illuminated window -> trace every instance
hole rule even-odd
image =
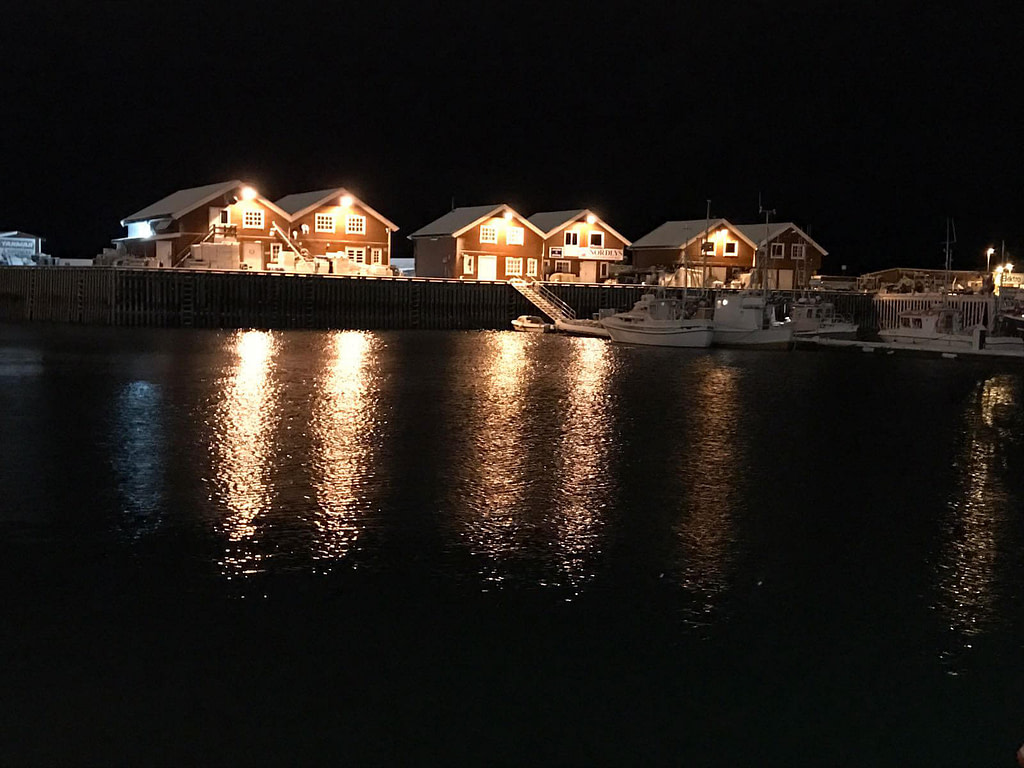
[[[252,229],[264,229],[264,211],[261,209],[246,209],[243,215],[243,228]]]
[[[555,266],[554,271],[556,272],[571,273],[571,262],[563,260],[555,260]]]
[[[795,260],[800,260],[805,259],[805,244],[791,244],[791,258]]]
[[[534,277],[538,276],[538,260],[533,258],[527,259],[527,276]]]
[[[382,249],[378,248],[372,248],[371,251],[371,263],[374,265],[382,265]]]
[[[567,230],[564,234],[564,245],[571,246],[577,246],[579,242],[579,232],[572,230]]]
[[[335,218],[334,214],[320,213],[315,214],[315,231],[331,233],[335,232]]]
[[[522,276],[523,261],[522,258],[516,257],[507,257],[505,260],[505,271],[507,275]]]
[[[365,216],[351,214],[346,217],[346,234],[365,234]]]
[[[603,248],[604,246],[603,232],[591,231],[589,234],[589,247],[594,248]]]
[[[497,244],[497,231],[496,227],[488,225],[481,225],[480,230],[480,243],[490,243]]]
[[[609,262],[601,262],[599,269],[599,276],[602,278],[607,278],[609,275]]]
[[[345,252],[348,259],[353,262],[359,264],[365,264],[365,249],[359,248],[347,247]]]
[[[738,241],[726,241],[724,244],[724,255],[727,257],[736,257],[738,254]]]
[[[463,255],[463,274],[473,274],[475,268],[473,255]]]
[[[524,231],[523,227],[509,226],[506,229],[506,243],[509,245],[523,245],[524,239]]]
[[[784,256],[784,244],[776,242],[770,244],[770,257],[774,259],[782,259]]]

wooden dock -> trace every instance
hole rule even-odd
[[[395,277],[353,277],[295,274],[137,269],[105,267],[0,267],[0,321],[40,321],[121,326],[230,328],[447,329],[508,329],[512,318],[538,312],[512,285],[502,282]],[[932,305],[938,297],[915,294],[882,296],[837,292],[818,292],[814,295],[834,303],[837,312],[848,315],[868,331],[893,325],[898,312]],[[546,288],[573,309],[577,317],[586,318],[603,309],[627,309],[652,287],[641,285],[546,283]],[[967,324],[992,321],[989,297],[965,296],[949,298],[964,309]],[[705,290],[704,297],[712,304],[717,292]],[[668,293],[682,296],[682,288],[668,288]],[[792,293],[778,294],[779,299],[792,301]]]

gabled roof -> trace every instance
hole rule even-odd
[[[205,204],[227,194],[240,187],[245,186],[244,182],[235,180],[179,190],[121,220],[122,226],[126,226],[128,222],[141,221],[162,218],[178,219]],[[256,200],[290,220],[289,215],[272,202],[257,195]]]
[[[7,238],[30,238],[38,240],[43,240],[42,237],[21,231],[8,231],[6,232],[0,232],[0,237]]]
[[[507,211],[537,234],[543,238],[545,233],[509,206],[505,204],[498,205],[466,207],[456,208],[418,230],[408,235],[409,239],[421,237],[440,237],[444,236],[457,237],[487,219],[502,215]]]
[[[666,222],[632,244],[632,249],[657,248],[669,248],[673,249],[684,248],[715,230],[724,227],[732,231],[749,245],[756,248],[755,242],[724,218],[672,221]]]
[[[529,217],[528,221],[544,232],[544,237],[547,238],[563,227],[592,215],[600,222],[603,228],[622,241],[626,246],[630,246],[630,241],[624,237],[589,209],[577,209],[564,211],[542,212],[536,213]]]
[[[763,245],[770,240],[774,240],[783,233],[791,229],[795,231],[824,255],[829,255],[823,248],[793,222],[773,222],[766,225],[762,223],[736,225],[734,229],[757,243],[757,247]]]
[[[294,220],[302,217],[333,199],[347,194],[364,209],[393,231],[397,231],[400,228],[343,187],[332,188],[308,192],[291,194],[277,200],[276,205],[283,210]]]

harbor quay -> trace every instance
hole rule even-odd
[[[513,318],[541,311],[514,282],[431,278],[354,276],[170,269],[137,269],[113,267],[39,267],[0,267],[0,321],[21,322],[35,321],[114,326],[231,328],[414,329],[461,330],[509,329]],[[866,334],[893,325],[899,313],[928,306],[935,298],[918,294],[873,294],[817,290],[814,295],[835,305],[836,311],[854,319]],[[545,295],[554,296],[580,318],[629,307],[652,290],[652,286],[608,283],[594,284],[552,282],[543,284]],[[965,322],[991,324],[995,315],[991,297],[966,295],[948,297],[964,312]],[[713,307],[716,296],[732,293],[727,289],[687,290]],[[796,300],[791,292],[777,292],[781,307]],[[658,288],[671,296],[682,297],[686,288]]]

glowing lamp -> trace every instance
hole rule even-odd
[[[503,215],[503,216],[506,221],[510,221],[512,219],[513,215],[512,211],[506,210]]]
[[[348,194],[344,194],[340,199],[340,206],[347,208],[351,206],[353,201],[352,197]]]
[[[1013,268],[1013,264],[1011,263],[1007,263],[1006,266],[1006,272],[1011,273]]]
[[[589,214],[586,218],[587,223],[593,225],[596,221],[596,216],[593,214]]]
[[[241,195],[242,199],[247,201],[255,199],[257,195],[257,191],[253,187],[247,186],[241,190]]]
[[[1000,266],[997,266],[995,272],[1000,274],[1004,271],[1004,267],[1002,265],[998,265]]]

